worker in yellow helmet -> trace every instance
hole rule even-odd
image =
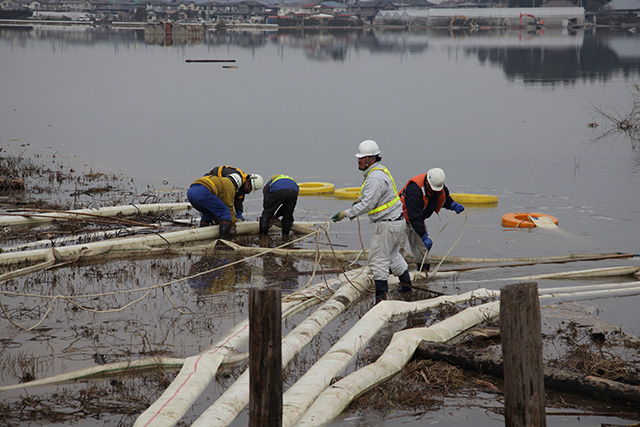
[[[402,204],[398,195],[395,183],[388,169],[381,164],[380,150],[376,142],[372,140],[366,140],[361,142],[356,156],[358,160],[358,167],[363,173],[365,178],[361,190],[361,197],[352,207],[336,214],[331,218],[334,222],[339,221],[347,217],[351,219],[366,213],[374,225],[369,252],[369,266],[373,273],[377,302],[387,297],[389,272],[399,277],[400,284],[399,292],[411,292],[412,286],[407,263],[399,251],[404,241],[405,225],[402,209]]]

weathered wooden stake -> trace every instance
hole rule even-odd
[[[270,427],[282,425],[282,407],[283,403],[282,392],[282,358],[281,319],[281,289],[261,289],[251,288],[249,295],[249,378],[250,385],[249,420],[249,427]]]
[[[543,369],[542,358],[541,321],[537,283],[522,283],[501,287],[500,302],[500,325],[502,346],[503,350],[505,394],[505,426],[511,427],[532,426],[530,427],[546,426]]]

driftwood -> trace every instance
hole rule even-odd
[[[596,397],[608,400],[629,403],[636,405],[640,404],[640,386],[636,386],[592,376],[546,367],[544,371],[544,383],[546,388],[569,393],[585,395],[592,398]],[[459,366],[465,369],[501,377],[503,376],[503,364],[502,357],[446,344],[423,341],[415,351],[414,357],[421,359],[430,359],[438,361],[442,361]]]
[[[24,178],[14,178],[0,177],[0,190],[24,190]]]

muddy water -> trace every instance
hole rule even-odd
[[[192,43],[147,42],[141,32],[34,28],[29,30],[0,28],[0,143],[7,154],[36,156],[43,162],[60,162],[80,170],[108,171],[132,178],[140,190],[184,199],[184,190],[197,177],[217,164],[231,164],[266,176],[285,172],[300,181],[332,182],[337,188],[361,185],[354,154],[360,140],[374,138],[381,146],[383,160],[399,184],[433,166],[443,167],[452,192],[491,194],[500,198],[497,207],[467,206],[466,216],[445,211],[428,222],[436,254],[457,256],[502,258],[612,252],[640,253],[640,165],[638,142],[610,129],[611,123],[597,115],[597,111],[623,113],[631,108],[640,65],[640,36],[629,32],[604,30],[570,33],[558,30],[524,34],[510,31],[469,34],[388,32],[287,34],[254,31],[214,33]],[[40,378],[101,363],[159,354],[180,358],[202,351],[245,316],[247,286],[285,282],[288,290],[303,285],[308,276],[294,278],[270,273],[313,270],[313,263],[280,259],[258,259],[182,282],[167,294],[156,290],[134,308],[103,315],[60,302],[35,331],[25,332],[7,324],[2,333],[3,355],[15,367],[2,372],[2,384],[11,384],[31,370]],[[73,267],[41,273],[7,284],[12,291],[55,296],[135,289],[213,269],[227,261],[195,255],[158,260],[127,260]],[[547,331],[566,319],[604,329],[619,328],[632,335],[640,335],[639,297],[601,299],[544,308]],[[636,259],[483,270],[431,286],[440,291],[457,292],[484,286],[498,288],[502,282],[471,282],[549,272],[637,264]],[[446,425],[498,425],[503,419],[480,410],[444,407],[429,413],[428,420]],[[352,203],[332,197],[300,197],[296,219],[323,222]],[[542,212],[559,218],[558,230],[519,230],[500,227],[502,214],[521,211]],[[48,310],[48,302],[36,297],[3,298],[14,320],[24,326],[34,326]],[[365,220],[331,225],[331,241],[352,250],[369,241],[369,226]],[[346,414],[341,425],[418,425],[426,420],[410,416],[382,421],[377,414]],[[202,396],[185,419],[193,421],[232,380],[223,376]],[[337,320],[311,348],[325,348],[360,317],[351,315]],[[103,310],[121,307],[132,299],[119,295],[84,303],[88,309]],[[555,425],[594,425],[616,417],[553,418]],[[256,220],[262,208],[259,193],[247,199],[245,216]],[[229,59],[235,59],[238,68],[226,69],[217,64],[185,63],[186,59]],[[134,386],[150,396],[162,388],[149,379]],[[315,352],[307,348],[292,371],[303,370]],[[570,281],[539,281],[540,288],[572,285]],[[129,424],[136,415],[109,417],[109,421]],[[586,282],[591,284],[633,280],[627,277]],[[192,315],[179,314],[175,306],[192,311]],[[86,386],[66,386],[79,394]],[[36,393],[61,391],[58,387],[49,387]],[[495,404],[493,397],[478,406]]]

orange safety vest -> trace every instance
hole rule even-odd
[[[403,210],[403,214],[407,222],[410,221],[409,217],[408,212],[405,205],[405,191],[407,186],[412,182],[416,184],[421,188],[423,195],[423,211],[427,205],[429,201],[429,196],[435,193],[430,189],[426,190],[424,185],[427,173],[423,173],[410,179],[400,192],[400,198],[402,202]],[[438,213],[446,200],[444,188],[439,192],[435,212]]]

